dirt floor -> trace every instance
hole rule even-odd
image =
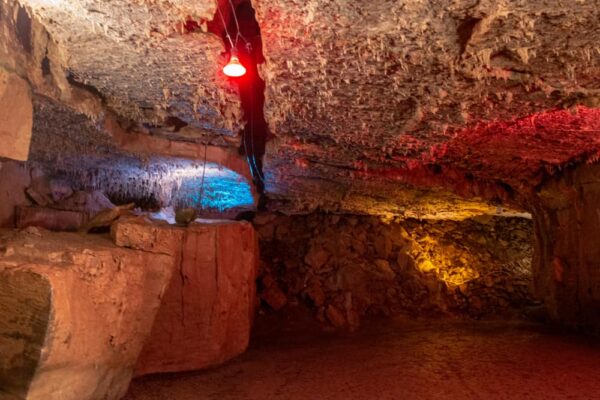
[[[600,340],[561,333],[528,322],[437,320],[400,320],[374,323],[357,333],[338,335],[302,331],[291,334],[293,328],[273,329],[272,321],[259,321],[259,332],[248,352],[232,362],[210,371],[145,377],[132,382],[127,400],[158,400],[309,399],[600,399]]]

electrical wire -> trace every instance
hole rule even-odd
[[[199,198],[200,207],[203,211],[204,208],[202,203],[204,191],[205,175],[206,171],[207,155],[207,147],[209,145],[205,142],[204,156],[203,171],[201,181],[200,197]]]
[[[257,172],[258,177],[263,184],[265,184],[264,180],[264,176],[258,167],[255,154],[254,143],[254,103],[252,97],[253,92],[254,94],[254,84],[251,80],[250,94],[251,92],[250,99],[250,112],[251,110],[250,119],[250,130],[251,148],[251,152],[254,166]]]
[[[243,143],[246,156],[252,175],[258,178],[258,179],[263,185],[265,184],[264,177],[258,166],[258,165],[254,151],[254,112],[253,108],[252,95],[250,95],[250,115],[249,115],[251,147],[249,153],[247,142],[246,135],[243,135]],[[217,2],[217,9],[225,31],[225,34],[233,50],[231,51],[237,51],[238,39],[242,39],[246,45],[248,51],[250,54],[252,50],[251,43],[240,33],[240,27],[235,8],[232,0],[228,0],[236,27],[236,34],[235,43],[232,39],[227,27],[227,24],[221,11],[219,2]],[[252,94],[254,90],[253,82],[251,82],[250,93]]]
[[[237,17],[235,8],[232,2],[232,0],[228,0],[236,26],[237,31],[236,36],[236,45],[237,47],[237,42],[240,37],[247,45],[249,43],[247,39],[242,35]]]
[[[223,27],[225,31],[226,36],[230,43],[232,49],[236,47],[235,46],[228,31],[226,22],[222,13],[220,7],[219,3],[217,3],[217,7],[219,15],[223,25]]]

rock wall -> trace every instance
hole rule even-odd
[[[140,217],[122,219],[113,226],[113,242],[106,235],[84,235],[52,232],[33,227],[20,230],[0,231],[0,400],[116,400],[123,397],[134,374],[200,369],[226,361],[245,351],[249,341],[256,300],[255,282],[258,247],[254,230],[248,222],[220,221],[193,223],[188,227],[178,227]]]
[[[258,259],[258,246],[256,234],[248,222],[217,221],[201,224],[193,223],[186,229],[165,225],[153,225],[140,218],[121,220],[113,226],[112,233],[117,244],[160,254],[166,253],[176,257],[178,267],[169,284],[150,335],[144,346],[136,367],[136,375],[142,375],[154,373],[196,370],[219,364],[244,352],[248,346],[254,315],[256,299],[256,274]]]
[[[150,330],[164,291],[174,270],[174,257],[117,247],[105,237],[43,231],[35,227],[19,232],[13,231],[0,235],[0,383],[0,398],[33,400],[60,399],[66,400],[119,399],[125,394],[133,373],[133,368]]]
[[[14,73],[10,73],[0,67],[0,140],[3,144],[0,147],[0,157],[4,157],[16,160],[23,161],[28,159],[30,143],[32,132],[33,105],[32,103],[31,90],[27,82]]]
[[[600,332],[600,248],[597,243],[600,232],[600,165],[584,165],[566,171],[563,175],[548,182],[540,189],[534,202],[535,208],[534,218],[537,241],[536,257],[534,261],[535,283],[536,293],[544,300],[550,319],[575,329],[596,333]]]
[[[16,220],[15,210],[17,206],[26,206],[31,204],[24,191],[31,185],[31,176],[29,167],[24,163],[12,161],[4,161],[0,163],[0,228],[11,228],[15,226]]]
[[[421,315],[436,313],[466,314],[475,317],[514,311],[533,303],[530,291],[531,282],[532,234],[531,220],[520,218],[484,218],[459,221],[429,221],[407,220],[400,222],[386,222],[374,217],[314,214],[294,217],[272,214],[264,214],[256,217],[254,222],[260,235],[262,265],[259,292],[264,304],[279,310],[288,302],[299,301],[312,307],[318,319],[340,328],[356,328],[364,317],[372,315],[387,315],[406,312]]]

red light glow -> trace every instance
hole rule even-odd
[[[240,77],[246,74],[246,68],[241,64],[237,56],[232,55],[227,65],[224,66],[223,70],[224,74],[230,77]]]

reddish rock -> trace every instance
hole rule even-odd
[[[166,223],[167,222],[151,221],[144,217],[130,217],[118,220],[111,228],[111,235],[118,246],[125,247],[157,253],[162,253],[179,257],[184,236],[185,230]]]
[[[31,204],[31,203],[25,194],[25,190],[31,183],[30,171],[26,164],[12,161],[0,162],[0,227],[9,228],[15,227],[16,219],[15,211],[17,206],[23,206]]]
[[[326,314],[327,318],[334,327],[339,328],[344,327],[346,324],[346,320],[342,312],[334,306],[333,305],[329,305],[326,310]]]
[[[272,308],[277,311],[284,307],[287,303],[287,298],[285,294],[279,287],[277,283],[272,276],[268,275],[262,278],[263,289],[260,294],[260,298],[268,304]]]
[[[536,293],[543,299],[551,320],[573,328],[600,333],[600,269],[597,264],[600,259],[600,248],[597,243],[600,232],[598,205],[600,201],[600,165],[595,165],[583,165],[574,169],[567,170],[564,176],[549,181],[538,193],[535,204],[535,214],[536,254],[534,258],[534,280]]]
[[[28,158],[32,131],[33,117],[33,107],[30,88],[27,82],[16,75],[8,72],[0,68],[0,144],[0,157],[8,158],[25,162]]]
[[[31,229],[1,237],[5,251],[0,261],[0,371],[0,398],[82,400],[116,400],[123,397],[127,389],[142,346],[149,334],[164,291],[174,269],[174,257],[135,250],[118,248],[103,236],[32,231]]]
[[[255,284],[258,255],[257,235],[251,225],[245,222],[229,222],[221,221],[202,224],[193,223],[187,228],[163,227],[153,233],[158,237],[169,237],[163,229],[183,232],[183,246],[180,251],[179,267],[173,277],[158,314],[151,335],[142,352],[136,368],[136,374],[141,375],[160,372],[170,372],[200,369],[221,363],[244,352],[248,344],[254,313],[256,291]],[[141,222],[126,222],[116,224],[114,235],[124,241],[125,234],[119,232],[121,228],[133,224]],[[135,235],[130,235],[130,245],[148,248],[145,239],[134,244]],[[169,244],[154,247],[170,252]]]
[[[317,270],[321,268],[326,264],[330,257],[330,254],[325,250],[319,247],[313,246],[305,256],[304,261],[310,266]]]
[[[50,208],[40,207],[24,207],[18,206],[17,213],[16,227],[21,228],[31,226],[35,226],[56,231],[76,231],[81,227],[84,222],[84,216],[81,212],[58,210]]]

